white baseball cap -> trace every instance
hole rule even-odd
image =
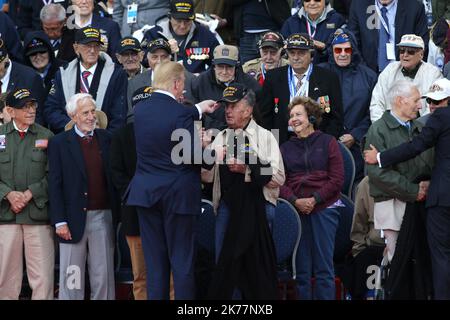
[[[443,78],[436,81],[430,86],[429,91],[429,92],[423,95],[422,98],[429,98],[437,101],[442,100],[448,98],[450,98],[450,80],[446,79],[447,78]]]

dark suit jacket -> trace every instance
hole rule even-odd
[[[378,49],[379,29],[375,28],[369,29],[366,25],[373,22],[377,14],[374,6],[376,1],[372,0],[358,0],[352,2],[350,10],[348,25],[348,29],[354,32],[358,42],[360,51],[367,65],[376,72],[378,72]],[[424,40],[426,51],[424,57],[426,62],[428,49],[429,35],[424,8],[422,1],[398,0],[395,22],[395,44],[399,43],[403,34],[415,34],[421,36]],[[399,57],[398,48],[396,48],[396,56],[398,61]],[[371,5],[374,10],[367,10]]]
[[[109,18],[103,17],[99,15],[94,13],[92,19],[92,27],[100,29],[101,33],[105,33],[108,39],[108,45],[107,52],[110,57],[117,63],[115,52],[116,53],[120,44],[121,35],[119,26],[116,22]]]
[[[288,80],[288,66],[284,66],[270,71],[267,74],[260,99],[260,109],[261,125],[268,130],[275,129],[279,129],[279,143],[281,144],[288,139],[288,125],[289,113],[287,108],[290,101],[290,94]],[[320,130],[337,138],[343,133],[343,111],[341,90],[338,76],[333,72],[314,65],[310,78],[309,89],[309,97],[315,100],[323,96],[329,96],[331,108],[329,113],[323,113],[322,118],[322,122],[319,127]],[[278,113],[275,112],[275,99],[278,98]]]
[[[121,198],[124,194],[129,184],[135,173],[136,167],[136,146],[134,132],[134,123],[128,123],[127,125],[115,132],[111,140],[110,157],[112,180],[116,189]],[[140,236],[139,223],[136,208],[122,203],[121,208],[121,222],[127,236]]]
[[[383,167],[388,167],[397,163],[413,158],[431,147],[435,147],[435,157],[430,186],[428,191],[426,203],[427,207],[439,206],[450,207],[450,197],[449,197],[450,183],[450,107],[436,109],[427,121],[420,134],[414,137],[411,141],[380,153],[380,160]]]
[[[49,186],[50,218],[52,224],[63,222],[67,222],[72,236],[72,240],[66,241],[60,238],[60,241],[66,243],[76,243],[80,241],[84,233],[86,218],[88,183],[86,169],[82,151],[75,129],[70,129],[57,135],[49,141],[48,155],[49,159]],[[117,203],[117,199],[112,182],[109,160],[111,135],[105,130],[97,128],[94,132],[97,138],[103,163],[103,168],[106,179],[111,208],[113,215],[113,220],[116,220],[118,210]]]
[[[135,131],[137,158],[136,172],[129,186],[127,204],[137,206],[149,208],[162,202],[163,209],[172,213],[193,215],[200,213],[201,193],[201,187],[199,166],[191,164],[175,164],[171,156],[173,148],[180,142],[170,140],[175,129],[184,129],[193,139],[183,139],[183,145],[190,150],[194,150],[194,139],[198,139],[198,135],[194,127],[193,114],[195,108],[182,105],[163,93],[155,92],[147,99],[138,103],[135,108]],[[168,194],[177,200],[170,203],[164,203],[163,198]],[[186,152],[184,155],[192,161]]]
[[[43,82],[41,77],[31,68],[23,65],[16,62],[12,62],[12,66],[9,83],[8,84],[8,90],[9,92],[17,88],[26,88],[31,91],[38,101],[38,108],[36,112],[36,122],[42,125],[43,121],[43,113],[44,101],[46,94]]]
[[[11,60],[16,61],[22,62],[23,58],[23,49],[22,44],[20,40],[19,35],[13,22],[5,13],[0,11],[0,35],[5,43],[8,54]]]

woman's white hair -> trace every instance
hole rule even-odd
[[[87,93],[79,93],[74,95],[68,100],[68,101],[66,105],[66,111],[69,116],[73,116],[76,112],[81,103],[85,100],[89,100],[90,101],[95,105],[97,104],[91,95]]]
[[[397,80],[392,86],[388,92],[387,96],[391,106],[394,106],[395,101],[396,97],[410,97],[414,88],[417,88],[415,84],[413,82],[406,80]]]

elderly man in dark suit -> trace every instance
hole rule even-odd
[[[127,205],[137,207],[144,254],[147,268],[147,295],[149,299],[169,299],[169,280],[171,270],[174,278],[175,299],[193,299],[195,294],[194,277],[194,223],[200,211],[201,196],[200,167],[194,164],[193,157],[196,150],[194,141],[200,139],[194,127],[194,123],[204,111],[213,112],[217,105],[211,100],[204,101],[193,107],[188,107],[178,102],[184,90],[184,67],[180,64],[169,61],[161,64],[156,68],[153,83],[154,91],[149,99],[136,104],[134,121],[137,157],[136,172],[130,184]],[[179,153],[174,151],[179,146],[173,139],[173,134],[183,134],[183,159],[179,159]],[[200,149],[200,141],[196,144]]]
[[[56,136],[49,142],[49,182],[50,214],[52,224],[56,226],[56,233],[60,242],[60,267],[59,300],[84,300],[85,267],[87,258],[88,264],[91,293],[91,299],[99,300],[114,300],[115,296],[114,275],[114,244],[113,213],[118,209],[116,203],[117,199],[111,179],[109,156],[110,134],[102,129],[96,129],[96,111],[95,102],[90,94],[82,93],[74,95],[68,102],[66,109],[75,124],[73,128]]]
[[[377,149],[371,145],[372,150],[365,151],[365,161],[370,164],[379,164],[380,167],[385,168],[413,158],[430,148],[435,147],[435,160],[430,183],[426,197],[427,217],[426,223],[428,241],[431,255],[434,295],[434,299],[445,300],[450,300],[450,200],[448,191],[450,187],[450,150],[449,146],[450,140],[450,107],[439,107],[430,115],[420,134],[414,137],[410,141],[379,153]],[[450,102],[450,81],[443,79],[438,83],[432,86],[430,91],[424,95],[432,105],[438,105],[446,101]]]
[[[21,62],[23,59],[23,48],[20,40],[19,35],[12,20],[5,13],[0,11],[0,36],[5,43],[6,41],[6,46],[8,49],[8,53],[11,57],[12,60]]]
[[[389,62],[399,59],[399,51],[395,48],[395,44],[399,42],[402,36],[406,34],[414,34],[422,37],[426,45],[425,56],[425,61],[428,54],[429,31],[427,25],[424,6],[422,1],[400,0],[359,0],[352,2],[349,15],[348,27],[355,35],[359,44],[359,48],[365,61],[370,68],[379,73],[386,67]]]
[[[275,129],[279,129],[279,143],[281,144],[286,141],[293,132],[288,126],[289,113],[287,107],[290,101],[297,96],[307,96],[316,101],[320,104],[323,111],[322,120],[319,129],[324,132],[338,138],[343,134],[343,110],[340,84],[338,76],[333,72],[312,64],[312,58],[314,50],[314,46],[312,38],[306,34],[292,34],[287,40],[287,50],[289,63],[290,65],[271,70],[267,74],[260,99],[260,105],[261,123],[263,127],[270,130]]]

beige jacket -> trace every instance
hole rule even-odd
[[[274,188],[270,188],[266,186],[263,189],[265,199],[275,205],[276,205],[279,194],[279,187],[285,183],[285,177],[284,166],[278,144],[273,134],[269,131],[256,124],[256,122],[252,119],[244,132],[248,139],[250,144],[250,148],[257,154],[259,159],[270,163],[272,173],[272,181],[276,183],[278,187]],[[202,169],[202,181],[208,183],[213,183],[213,203],[215,211],[217,210],[221,198],[220,177],[218,164],[217,162],[211,170]],[[227,140],[227,128],[219,133],[212,144],[207,148],[212,149],[216,147],[223,146]],[[251,180],[249,167],[247,166],[245,177],[245,182],[250,182]]]
[[[374,229],[374,200],[369,193],[369,178],[367,175],[358,185],[357,192],[355,198],[355,206],[353,219],[350,237],[353,242],[352,253],[354,257],[369,246],[383,246],[384,242],[380,235],[380,230]]]

